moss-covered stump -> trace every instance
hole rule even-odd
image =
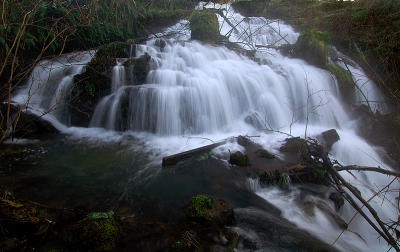
[[[302,33],[301,34],[293,48],[293,53],[295,57],[301,58],[305,60],[309,63],[319,67],[326,68],[328,61],[328,55],[330,50],[329,41],[329,35],[327,32],[323,32],[313,29],[309,29]]]
[[[111,251],[115,249],[119,240],[120,236],[120,230],[118,225],[114,218],[114,212],[111,211],[107,212],[97,212],[88,214],[87,217],[75,224],[64,232],[63,240],[69,247],[83,249],[87,251]]]
[[[112,69],[115,64],[115,58],[128,57],[129,54],[130,44],[126,42],[114,42],[100,47],[93,58],[88,64],[85,72],[74,77],[74,87],[71,94],[70,111],[71,109],[71,125],[87,127],[96,105],[101,98],[107,95],[111,92],[111,87]]]
[[[198,40],[208,42],[216,42],[220,36],[218,19],[215,13],[209,10],[197,10],[192,13],[189,18],[191,33],[191,39]]]

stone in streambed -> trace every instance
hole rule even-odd
[[[97,212],[88,214],[86,218],[83,219],[64,232],[64,242],[72,247],[74,247],[82,249],[82,248],[88,251],[111,251],[115,249],[119,240],[120,236],[120,230],[118,225],[114,218],[114,214],[113,210],[108,212]]]

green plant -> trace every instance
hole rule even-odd
[[[190,208],[190,213],[191,217],[192,217],[208,218],[207,213],[207,209],[210,209],[212,206],[213,201],[210,197],[203,195],[197,195],[192,198]]]
[[[95,92],[95,87],[93,83],[86,81],[85,84],[85,89],[87,93],[91,96],[94,96]]]

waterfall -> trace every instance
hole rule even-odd
[[[56,60],[45,60],[40,62],[35,68],[23,87],[21,88],[13,98],[13,101],[24,106],[26,104],[31,111],[40,115],[47,115],[56,119],[60,122],[67,125],[69,124],[69,113],[65,106],[65,103],[69,98],[73,82],[74,76],[82,72],[85,66],[91,59],[96,51],[86,51],[88,52],[83,52],[68,54],[55,59]]]
[[[126,82],[126,75],[125,68],[122,64],[126,62],[126,59],[118,59],[120,58],[116,59],[116,64],[113,68],[112,79],[111,91],[113,92],[117,91],[120,87],[124,86]]]
[[[164,154],[171,154],[205,144],[199,141],[191,146],[183,135],[219,140],[223,138],[240,134],[255,134],[259,136],[255,141],[277,154],[285,135],[264,130],[288,132],[295,136],[315,135],[332,128],[337,129],[341,138],[333,147],[331,156],[344,164],[379,166],[390,169],[380,158],[376,149],[358,136],[354,130],[356,122],[346,110],[337,81],[330,72],[310,65],[302,60],[285,57],[277,50],[265,46],[295,43],[299,35],[292,27],[279,20],[267,20],[263,18],[245,18],[233,10],[230,5],[201,4],[196,8],[222,8],[225,15],[236,28],[232,27],[219,16],[221,34],[229,36],[229,41],[249,50],[255,49],[255,60],[223,46],[217,46],[189,40],[190,32],[187,28],[188,20],[183,20],[142,44],[131,48],[129,58],[139,58],[146,53],[151,56],[150,71],[145,84],[137,85],[128,78],[130,69],[124,66],[125,59],[117,59],[113,72],[111,94],[102,98],[98,104],[92,117],[89,129],[70,128],[67,132],[81,136],[83,131],[92,137],[103,138],[96,127],[114,131],[126,131],[144,138],[150,152],[156,149]],[[36,67],[24,89],[20,90],[14,100],[22,104],[30,97],[29,106],[33,109],[45,111],[61,103],[71,86],[74,75],[80,73],[91,57],[90,53],[74,54],[52,61],[43,61]],[[314,217],[306,216],[294,200],[299,191],[295,188],[288,194],[276,188],[261,188],[256,181],[251,181],[250,187],[257,194],[281,209],[284,217],[328,243],[332,243],[341,232],[339,228],[329,223],[320,211]],[[345,232],[334,246],[345,251],[378,251],[387,250],[386,244],[376,242],[377,233],[358,216],[349,226],[350,232]],[[338,51],[341,60],[337,63],[349,69],[355,82],[360,86],[352,104],[365,104],[365,98],[375,104],[384,101],[384,96],[356,63]],[[364,172],[355,178],[342,172],[343,176],[354,184],[362,193],[364,198],[370,197],[375,189],[388,183],[388,177]],[[396,196],[388,192],[384,205],[380,206],[381,200],[375,198],[371,202],[384,220],[397,219],[396,207],[390,203]],[[346,204],[339,214],[348,222],[355,212]],[[63,109],[50,112],[63,123],[68,123]],[[228,145],[218,148],[214,153],[227,151],[236,148]],[[166,43],[162,49],[156,40],[162,36]],[[361,234],[362,239],[354,233]]]

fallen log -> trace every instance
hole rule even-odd
[[[226,143],[229,140],[225,140],[212,144],[204,146],[194,149],[183,152],[168,156],[163,158],[162,163],[162,167],[170,166],[174,165],[183,160],[198,154],[210,151],[215,148],[220,146]]]

